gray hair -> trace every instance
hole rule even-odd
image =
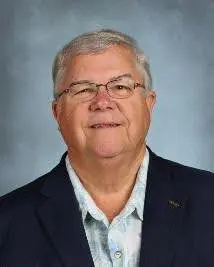
[[[102,52],[109,47],[115,45],[121,46],[129,49],[133,53],[136,58],[136,64],[140,67],[140,71],[143,75],[145,87],[148,90],[152,89],[152,78],[149,63],[147,59],[144,54],[144,52],[138,45],[135,39],[127,35],[120,32],[109,29],[103,29],[92,32],[88,32],[78,36],[72,40],[61,49],[57,54],[54,60],[52,70],[52,75],[54,86],[54,90],[53,94],[56,99],[57,93],[57,86],[63,77],[67,66],[72,57],[79,55],[90,54],[97,54]]]

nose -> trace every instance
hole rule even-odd
[[[115,107],[115,103],[110,96],[109,96],[107,91],[106,90],[105,86],[101,85],[99,88],[99,89],[96,96],[95,96],[90,105],[90,110],[93,111],[98,111],[96,110],[105,111],[107,109],[114,109]]]

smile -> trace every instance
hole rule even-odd
[[[114,128],[120,126],[120,124],[94,124],[96,125],[92,125],[91,128],[97,129],[98,128]]]

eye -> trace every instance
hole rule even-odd
[[[120,84],[118,84],[114,86],[114,89],[118,91],[124,90],[128,90],[126,91],[130,90],[130,87],[126,85]]]
[[[80,94],[89,94],[94,92],[94,89],[92,88],[85,88],[80,90],[76,92],[75,91],[75,95]]]
[[[127,88],[123,85],[117,85],[115,86],[117,90],[121,90]]]

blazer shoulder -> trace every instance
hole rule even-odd
[[[0,215],[2,211],[2,210],[6,208],[8,209],[11,208],[18,208],[19,206],[24,207],[28,205],[30,205],[34,202],[41,196],[40,191],[44,183],[48,180],[57,175],[60,175],[64,169],[64,161],[66,156],[65,152],[59,163],[51,170],[33,181],[10,192],[0,197]]]
[[[39,191],[44,182],[47,178],[49,174],[50,173],[47,173],[31,182],[12,191],[0,197],[0,216],[3,211],[8,212],[12,209],[17,209],[19,206],[22,207],[26,206],[30,204],[34,201],[35,201],[38,196]]]
[[[168,166],[175,169],[175,170],[183,172],[194,175],[204,175],[213,177],[214,175],[214,173],[210,171],[197,168],[185,165],[182,164],[177,162],[162,158],[163,157],[158,157],[161,159],[159,160],[165,161],[165,164],[170,165]]]
[[[178,184],[182,184],[185,186],[189,187],[190,191],[194,190],[199,191],[197,190],[201,191],[206,190],[203,192],[207,192],[211,190],[213,191],[214,189],[214,173],[213,173],[209,171],[192,167],[184,165],[180,163],[176,162],[157,156],[157,161],[158,161],[160,165],[164,166],[164,168],[168,170],[171,174],[172,179]]]
[[[40,192],[41,189],[45,182],[53,177],[59,169],[59,164],[56,166],[51,170],[47,173],[37,178],[31,182],[12,191],[0,197],[0,217],[3,212],[9,213],[8,212],[12,211],[17,210],[20,208],[26,208],[29,206],[35,205],[43,199],[44,197]]]
[[[25,221],[34,218],[36,210],[41,206],[48,196],[42,194],[42,189],[45,184],[54,179],[54,177],[61,177],[62,172],[63,168],[61,167],[63,166],[62,161],[60,163],[47,173],[43,175],[31,182],[0,197],[0,250],[3,243],[7,238],[7,234],[10,228],[17,224],[17,222]]]
[[[7,240],[8,235],[12,224],[16,224],[17,220],[22,217],[26,217],[33,212],[35,207],[41,203],[42,199],[38,194],[39,189],[43,183],[46,178],[46,175],[38,178],[32,182],[0,197],[0,250],[3,245]]]

